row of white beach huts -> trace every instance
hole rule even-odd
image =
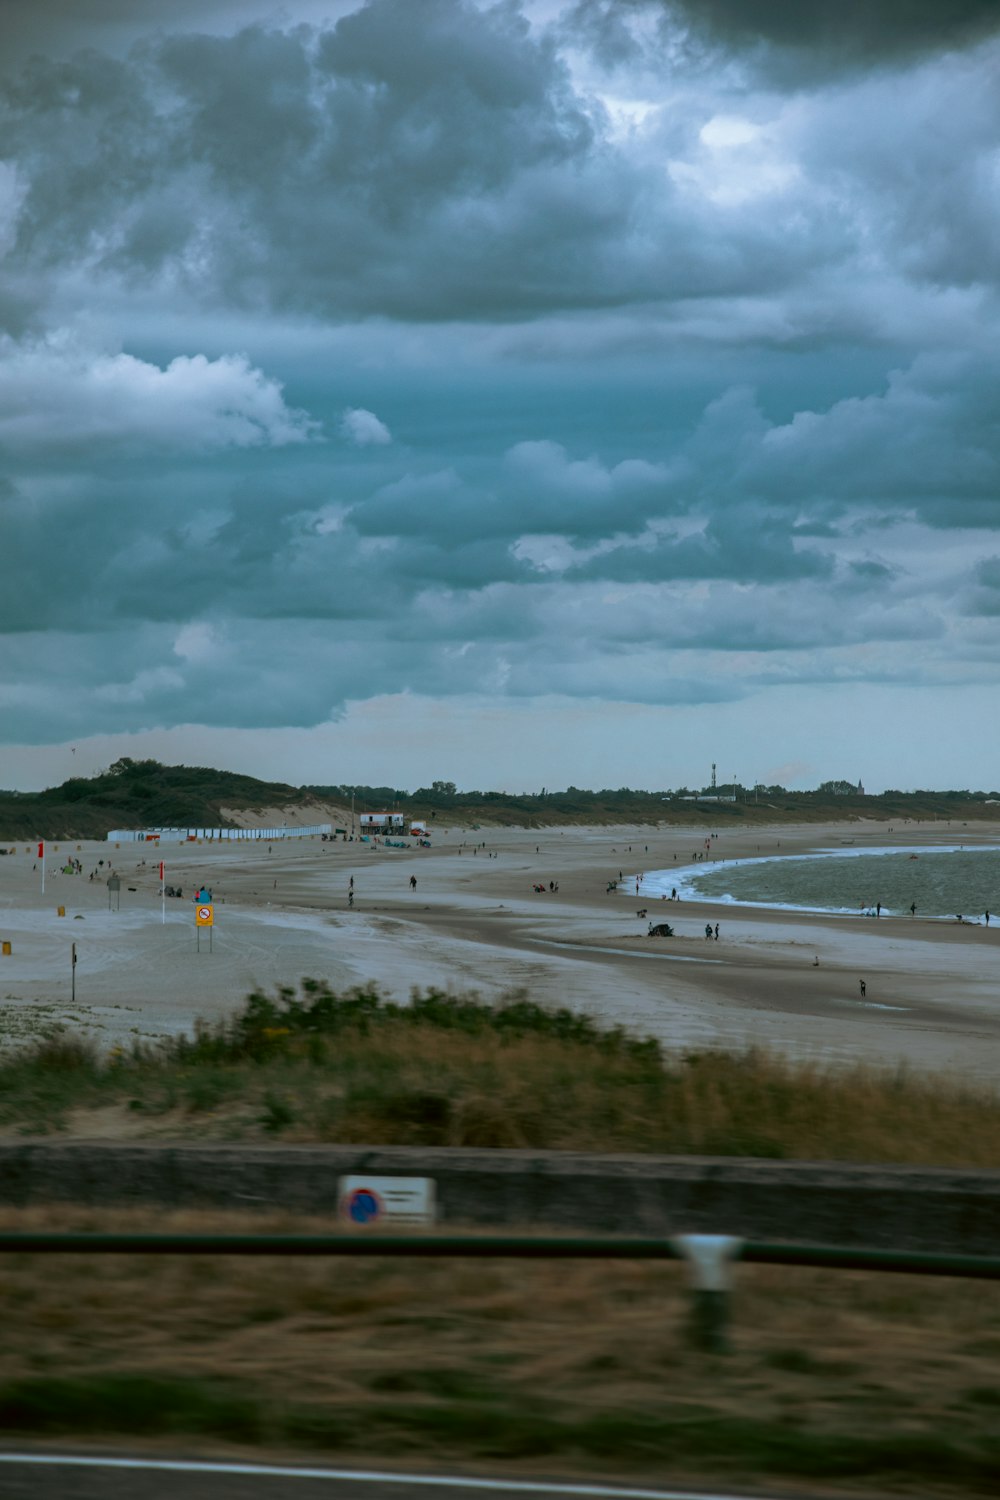
[[[162,827],[144,830],[112,830],[107,835],[107,841],[118,843],[174,843],[212,841],[265,841],[313,836],[330,836],[335,832],[331,823],[310,825],[240,828],[200,827]],[[403,834],[407,832],[405,815],[397,813],[361,813],[357,820],[362,835]],[[416,837],[427,837],[429,831],[423,822],[415,821],[410,824],[409,835]],[[344,834],[346,830],[338,828],[336,834]]]

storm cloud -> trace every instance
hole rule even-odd
[[[553,698],[651,705],[725,705],[749,744],[763,744],[776,694],[903,688],[978,692],[993,679],[998,648],[1000,151],[1000,29],[993,4],[848,6],[667,0],[537,0],[301,0],[279,21],[250,0],[158,10],[105,0],[89,8],[12,6],[0,85],[0,613],[5,642],[0,691],[6,737],[23,745],[195,725],[246,731],[322,725],[375,698],[515,702],[551,715]],[[649,783],[690,780],[691,769],[664,770],[651,751]]]
[[[565,35],[589,43],[605,64],[636,64],[653,39],[664,57],[680,55],[688,64],[703,65],[719,52],[733,56],[791,85],[835,74],[907,62],[923,55],[963,49],[997,33],[1000,23],[993,0],[957,0],[944,6],[932,0],[844,0],[834,9],[823,0],[575,0],[564,20]]]

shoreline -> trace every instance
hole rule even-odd
[[[662,887],[676,886],[678,900],[743,909],[796,913],[830,917],[855,916],[869,917],[872,913],[856,907],[833,907],[803,906],[785,902],[752,900],[730,893],[719,895],[699,890],[692,882],[700,876],[710,873],[718,861],[712,860],[709,864],[697,863],[670,870],[654,870],[643,876],[642,894],[661,902],[665,898]],[[783,858],[801,861],[846,860],[908,854],[915,859],[918,846],[925,855],[973,852],[965,844],[916,846],[908,844],[844,849],[828,848],[806,853],[742,857],[721,861],[729,870],[774,863]],[[962,922],[971,926],[981,925],[977,917],[960,918],[946,913],[922,912],[922,919],[940,922]],[[907,918],[907,909],[895,910],[882,903],[881,918]],[[976,845],[977,852],[1000,852],[1000,843]],[[656,883],[656,876],[664,876],[663,882]],[[646,880],[653,882],[647,889]]]
[[[0,960],[0,1023],[8,1046],[58,1024],[84,1032],[108,1049],[191,1030],[199,1017],[209,1023],[235,1010],[250,992],[322,977],[336,990],[371,982],[402,1000],[415,988],[478,992],[487,1000],[520,989],[546,1005],[567,1005],[680,1049],[759,1047],[833,1066],[861,1061],[994,1079],[1000,1062],[1000,1014],[995,981],[997,930],[933,918],[804,912],[698,899],[678,903],[607,890],[608,882],[636,867],[678,872],[704,837],[703,829],[438,829],[432,849],[396,850],[302,838],[277,844],[193,844],[148,851],[157,858],[142,863],[142,847],[79,842],[51,849],[44,900],[25,845],[0,861],[0,935],[13,949]],[[765,839],[758,828],[720,832],[712,847],[715,862],[818,852],[848,835],[858,853],[886,846],[938,849],[957,843],[955,825],[860,826],[855,823],[782,827]],[[201,880],[215,889],[213,952],[196,950],[192,895]],[[88,881],[89,871],[110,855],[122,877],[121,911],[109,912],[104,880]],[[996,846],[995,823],[961,825],[964,847]],[[168,883],[181,884],[186,899],[160,902],[157,869],[163,854]],[[83,876],[56,875],[52,867],[68,855],[83,862]],[[673,939],[648,938],[649,919],[670,921]],[[71,1003],[70,946],[78,947],[75,1005]],[[708,919],[721,925],[719,941],[703,936]]]

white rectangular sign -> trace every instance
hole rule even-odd
[[[435,1184],[434,1179],[414,1177],[348,1176],[340,1179],[338,1186],[338,1212],[341,1219],[349,1223],[390,1228],[415,1228],[433,1226],[436,1217]]]

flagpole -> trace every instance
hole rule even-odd
[[[41,865],[41,894],[44,895],[45,891],[45,868],[44,849],[45,851],[44,841],[39,841],[38,849]]]
[[[161,859],[160,866],[161,892],[161,923],[165,925],[165,883],[164,885],[165,871],[164,863]]]

